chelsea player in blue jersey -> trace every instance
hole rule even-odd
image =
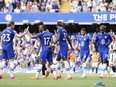
[[[13,40],[15,36],[19,38],[20,38],[25,35],[28,31],[28,29],[25,30],[24,33],[20,34],[17,34],[15,30],[14,31],[15,23],[12,21],[10,21],[9,23],[8,21],[7,28],[3,30],[2,35],[1,42],[2,40],[2,57],[4,61],[7,60],[9,60],[10,73],[10,77],[11,79],[15,79],[14,75],[13,71],[14,73],[14,60],[15,56],[13,46]],[[3,77],[1,76],[0,76],[1,78]]]
[[[72,79],[72,76],[70,74],[70,69],[69,64],[67,60],[68,45],[69,42],[70,47],[73,49],[71,42],[68,36],[67,31],[62,27],[64,27],[64,23],[62,21],[58,21],[57,24],[57,29],[58,27],[57,32],[57,37],[55,42],[54,43],[55,45],[58,41],[59,43],[60,49],[57,56],[57,69],[58,73],[57,78],[61,78],[60,71],[60,60],[62,59],[64,62],[65,67],[68,75],[66,79]]]
[[[81,34],[78,38],[78,46],[80,46],[79,49],[80,47],[79,51],[80,49],[80,59],[82,63],[83,73],[82,77],[86,77],[86,70],[87,66],[86,62],[87,58],[90,58],[90,54],[92,49],[92,45],[90,44],[92,44],[90,36],[89,37],[86,33],[86,29],[85,28],[81,28]]]
[[[40,54],[39,60],[39,64],[35,77],[31,78],[33,79],[37,79],[35,80],[39,79],[39,75],[42,69],[42,65],[46,63],[46,59],[49,63],[49,64],[51,67],[53,71],[54,76],[53,79],[54,81],[57,77],[56,76],[56,70],[53,63],[52,53],[52,49],[53,45],[52,47],[53,43],[52,34],[48,31],[46,29],[45,25],[40,25],[39,27],[39,31],[41,31],[41,33],[36,34],[38,35],[32,36],[30,34],[31,38],[39,38],[40,40],[41,46],[42,48]]]
[[[109,72],[110,70],[110,67],[106,67],[108,66],[108,57],[109,47],[108,47],[112,41],[112,36],[111,38],[110,34],[105,32],[106,28],[106,26],[102,25],[100,27],[100,34],[99,32],[96,36],[95,43],[96,47],[98,47],[98,49],[100,57],[100,62],[103,64],[101,66],[102,70],[100,78],[101,77],[102,78],[104,74],[104,72],[107,68],[108,72]],[[108,78],[109,77],[109,73],[108,74]]]

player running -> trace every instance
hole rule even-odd
[[[36,73],[35,77],[31,78],[36,80],[39,79],[39,75],[42,69],[42,66],[46,63],[46,59],[48,61],[53,71],[54,76],[53,79],[54,81],[56,78],[56,70],[53,63],[52,52],[52,44],[53,46],[52,34],[46,30],[46,29],[45,25],[40,25],[39,27],[39,31],[41,31],[41,33],[36,34],[38,35],[32,36],[30,35],[32,39],[35,38],[39,38],[40,40],[41,46],[42,48],[40,53],[39,62],[38,68]]]
[[[3,61],[8,60],[9,60],[10,74],[10,79],[15,79],[14,72],[14,60],[15,56],[13,46],[13,40],[15,36],[19,38],[20,38],[25,35],[28,31],[28,29],[25,29],[24,33],[20,34],[17,34],[15,30],[14,31],[15,23],[12,21],[10,21],[9,23],[8,21],[7,28],[3,30],[2,35],[1,42],[2,40],[2,55]],[[1,73],[0,78],[3,78]],[[0,69],[4,68],[0,66]]]
[[[57,37],[55,42],[54,43],[55,45],[58,41],[59,43],[60,49],[57,56],[57,66],[56,64],[57,68],[57,72],[58,72],[57,78],[61,78],[60,65],[60,60],[62,59],[64,62],[65,67],[68,75],[66,79],[72,79],[72,76],[70,74],[70,69],[69,64],[67,60],[68,46],[68,44],[69,43],[71,48],[73,49],[71,42],[68,36],[67,31],[62,27],[64,27],[64,23],[62,21],[58,21],[57,24],[57,29],[58,27],[57,32],[56,38]],[[68,41],[68,43],[66,42]]]
[[[90,56],[90,54],[92,49],[92,45],[90,35],[89,37],[86,33],[86,29],[85,28],[81,28],[81,34],[78,38],[78,46],[80,46],[79,49],[80,47],[79,51],[80,49],[80,59],[82,63],[83,73],[82,77],[86,77],[87,61],[87,58],[91,57]],[[89,47],[90,45],[90,49]]]
[[[100,26],[100,33],[99,33],[96,35],[95,43],[96,47],[98,47],[99,55],[100,56],[100,61],[102,64],[101,64],[102,71],[100,76],[102,78],[104,76],[104,73],[106,69],[108,70],[108,73],[110,71],[110,68],[107,69],[108,66],[108,52],[109,52],[109,47],[108,47],[112,41],[112,38],[111,38],[110,34],[106,33],[105,30],[106,30],[106,26],[102,25]],[[109,73],[108,74],[109,74]]]

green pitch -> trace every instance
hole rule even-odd
[[[81,75],[79,74],[75,74],[71,75],[74,77],[73,78],[72,80],[67,80],[63,79],[66,77],[66,74],[64,74],[62,75],[62,79],[54,80],[52,80],[52,73],[48,78],[44,79],[35,80],[31,80],[29,79],[35,75],[33,74],[16,74],[17,80],[10,80],[9,78],[9,74],[5,74],[3,75],[4,79],[0,79],[0,87],[97,87],[95,86],[94,85],[94,84],[101,80],[106,86],[104,87],[116,87],[116,77],[106,78],[106,77],[101,79],[100,77],[99,79],[99,75],[88,75],[88,77],[86,78],[81,78]]]

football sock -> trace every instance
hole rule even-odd
[[[2,66],[2,62],[0,62],[0,75],[2,75],[3,67]]]
[[[82,68],[83,66],[83,75],[86,76],[86,74],[87,70],[86,72],[87,67],[86,63],[83,63]]]
[[[54,75],[55,78],[56,76],[56,69],[54,65],[52,63],[51,67]]]
[[[104,73],[107,67],[107,64],[105,63],[103,63],[101,67],[102,69],[101,73],[101,77],[105,76],[104,75]]]
[[[68,61],[64,61],[64,63],[68,76],[70,76],[70,69]]]
[[[42,64],[39,64],[36,74],[37,79],[38,78],[40,73],[42,69]]]
[[[60,61],[57,61],[57,66],[56,64],[57,68],[57,75],[60,76],[61,75],[60,66]]]
[[[10,61],[10,76],[13,77],[14,77],[14,62],[12,61]]]
[[[110,71],[112,70],[111,67],[108,67],[107,70],[107,77],[110,77]]]

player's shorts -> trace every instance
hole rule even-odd
[[[89,56],[89,50],[83,50],[85,51],[80,51],[80,58],[82,62],[83,60],[86,61]]]
[[[47,60],[49,62],[53,62],[52,55],[52,50],[48,49],[42,49],[40,53],[40,56],[39,60],[46,61]]]
[[[66,58],[67,58],[68,50],[68,46],[61,46],[59,52],[58,53],[58,57],[63,59]]]
[[[70,62],[70,66],[73,67],[75,67],[75,62]]]
[[[116,61],[116,52],[112,52],[111,54],[110,52],[109,61],[109,65],[113,65]]]
[[[92,62],[92,67],[98,67],[98,62]]]
[[[13,48],[8,49],[7,47],[5,48],[4,46],[2,49],[2,58],[5,59],[11,59],[15,58],[15,56]]]
[[[108,58],[108,53],[109,49],[106,49],[102,51],[99,51],[100,59],[101,60]]]

